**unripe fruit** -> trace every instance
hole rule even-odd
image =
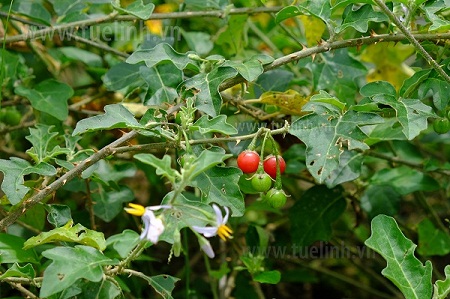
[[[272,181],[269,175],[265,173],[258,173],[254,175],[251,181],[251,183],[255,191],[262,192],[266,192],[271,188],[272,182]]]

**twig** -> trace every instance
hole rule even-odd
[[[51,184],[20,204],[17,208],[6,217],[0,220],[0,231],[3,231],[8,226],[15,222],[18,218],[30,208],[41,201],[64,185],[66,182],[71,180],[81,174],[86,169],[100,160],[105,158],[110,155],[115,154],[115,148],[132,139],[138,135],[138,131],[131,131],[115,141],[104,147],[99,151],[83,161]]]
[[[337,49],[373,44],[380,42],[400,42],[408,38],[403,34],[384,34],[382,35],[377,35],[332,42],[330,43],[324,42],[317,46],[305,49],[286,55],[275,60],[271,63],[265,66],[264,67],[264,72],[274,69],[286,64],[297,61],[303,58]],[[415,40],[433,40],[450,39],[450,33],[445,33],[441,34],[414,34]],[[245,81],[245,79],[241,76],[237,76],[226,81],[220,85],[219,90],[222,91]]]
[[[450,76],[446,74],[444,70],[437,63],[426,50],[425,50],[414,36],[393,13],[386,5],[382,0],[373,0],[380,8],[403,33],[408,40],[413,44],[416,49],[428,62],[433,68],[439,74],[450,84]]]
[[[94,209],[94,205],[91,194],[90,185],[90,179],[86,179],[85,182],[86,188],[86,192],[87,200],[86,205],[89,213],[90,219],[91,230],[96,230],[95,216]]]
[[[15,283],[7,281],[12,287],[18,290],[27,298],[40,298],[34,294],[24,287],[19,283]]]
[[[10,43],[29,40],[39,38],[48,35],[52,35],[56,32],[62,32],[69,29],[76,28],[81,28],[93,25],[115,21],[136,21],[137,17],[130,15],[118,16],[117,12],[114,12],[109,15],[100,17],[100,18],[77,21],[34,31],[27,34],[22,34],[4,38],[5,43]],[[252,14],[276,12],[280,10],[280,7],[259,7],[257,8],[240,8],[232,9],[228,12],[220,10],[209,11],[187,12],[161,13],[153,13],[147,20],[168,19],[177,19],[203,17],[214,17],[223,18],[225,15]]]

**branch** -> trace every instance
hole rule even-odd
[[[131,15],[118,16],[118,12],[114,12],[108,15],[97,18],[77,21],[30,32],[31,33],[17,35],[5,38],[5,43],[11,43],[30,40],[42,37],[48,35],[52,35],[57,32],[63,32],[69,29],[75,29],[115,21],[135,21],[139,18]],[[259,7],[255,8],[238,8],[227,11],[218,10],[210,11],[186,12],[162,13],[153,13],[147,20],[166,19],[177,19],[201,17],[212,17],[223,18],[228,15],[252,14],[276,12],[282,8],[280,7]],[[73,35],[71,31],[69,35]]]
[[[56,180],[51,184],[20,204],[20,205],[6,217],[0,220],[0,231],[3,231],[8,226],[15,222],[18,218],[30,208],[41,201],[64,185],[67,182],[78,176],[86,169],[100,160],[105,158],[110,155],[115,154],[114,149],[115,148],[132,139],[138,135],[138,131],[133,131],[128,133],[127,133],[120,138],[106,146],[99,151],[83,161],[75,167]]]
[[[383,34],[381,35],[376,35],[352,39],[332,42],[331,43],[323,42],[319,45],[314,47],[304,49],[279,58],[264,67],[264,72],[274,69],[286,64],[300,60],[300,59],[333,50],[343,48],[353,47],[378,43],[379,42],[398,42],[407,39],[407,36],[403,34]],[[450,33],[436,34],[414,34],[415,40],[424,40],[433,41],[445,39],[450,39]],[[239,75],[220,84],[219,91],[222,91],[234,86],[245,81],[245,79]]]
[[[403,24],[390,10],[383,1],[379,0],[374,0],[374,1],[400,30],[402,31],[405,36],[414,46],[418,52],[422,54],[422,55],[435,70],[439,74],[450,84],[450,76],[445,73],[445,72],[437,63],[431,56],[420,44],[416,38],[409,31]]]

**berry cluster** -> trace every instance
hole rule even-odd
[[[238,155],[237,162],[238,166],[244,174],[253,174],[250,179],[252,187],[256,191],[265,193],[263,199],[267,201],[273,208],[280,208],[286,203],[287,197],[283,190],[281,188],[281,178],[278,177],[277,174],[281,175],[286,170],[286,164],[283,158],[279,155],[276,156],[270,155],[261,163],[260,155],[254,150],[247,150],[242,152]],[[276,181],[274,189],[272,187],[272,180]]]

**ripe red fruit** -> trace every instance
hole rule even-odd
[[[237,163],[239,168],[244,172],[242,173],[251,173],[255,172],[258,168],[260,161],[260,157],[258,153],[254,151],[247,150],[240,153],[237,159]]]
[[[270,155],[265,159],[263,164],[264,168],[264,171],[268,174],[274,179],[276,178],[276,170],[277,166],[276,157],[272,155]],[[280,173],[283,174],[286,168],[286,164],[284,160],[281,156],[278,156],[278,158],[280,169]]]

